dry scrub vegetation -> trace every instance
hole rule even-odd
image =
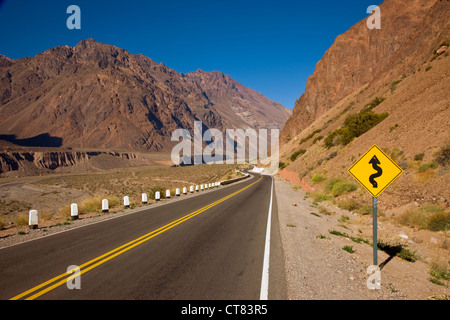
[[[447,199],[435,191],[429,191],[430,195],[426,198],[416,191],[419,187],[426,188],[447,176],[450,165],[450,140],[447,140],[438,150],[430,154],[426,152],[409,156],[399,148],[384,148],[385,152],[404,169],[400,186],[396,181],[385,193],[380,196],[378,210],[379,232],[378,248],[386,253],[391,257],[396,257],[410,263],[414,263],[419,260],[428,264],[428,280],[434,284],[448,288],[450,284],[450,248],[449,244],[450,212]],[[361,237],[357,238],[371,245],[372,237],[372,198],[356,181],[344,175],[336,176],[334,171],[324,169],[318,166],[302,176],[303,188],[306,192],[306,197],[312,200],[313,206],[317,207],[319,213],[326,216],[337,215],[340,226],[358,233]],[[293,184],[293,189],[302,188],[302,186]],[[352,251],[350,247],[342,249],[348,252]],[[403,202],[396,202],[399,197]],[[351,161],[357,161],[355,156]]]
[[[201,184],[225,180],[236,176],[236,165],[203,165],[180,167],[171,167],[163,165],[108,170],[101,173],[94,173],[55,175],[17,179],[12,182],[5,179],[0,179],[0,193],[4,199],[0,199],[0,230],[1,236],[11,235],[18,232],[17,227],[25,228],[28,224],[28,210],[33,209],[38,210],[40,224],[51,225],[66,223],[70,217],[70,203],[78,203],[80,217],[102,214],[102,199],[108,199],[111,213],[123,209],[123,197],[126,195],[130,197],[130,208],[141,206],[141,193],[147,193],[149,199],[154,201],[155,191],[160,191],[162,196],[167,189],[175,196],[175,189]]]

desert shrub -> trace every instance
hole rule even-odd
[[[375,126],[385,119],[388,115],[388,113],[377,114],[371,111],[366,109],[357,114],[348,116],[344,122],[344,126],[347,127],[351,134],[356,137],[360,136]]]
[[[357,189],[357,186],[353,183],[347,181],[344,181],[337,183],[333,186],[332,191],[333,198],[341,195],[347,193],[354,191]]]
[[[355,199],[347,199],[345,200],[339,201],[337,204],[338,207],[344,210],[353,211],[360,207],[360,202]]]
[[[438,165],[434,162],[428,162],[430,163],[426,163],[419,166],[418,171],[419,172],[423,172],[430,169],[434,169],[437,168]]]
[[[439,164],[440,165],[445,166],[449,164],[450,162],[450,140],[448,140],[444,146],[436,153],[435,158],[435,162]]]
[[[290,156],[290,160],[293,162],[300,156],[304,154],[305,152],[306,154],[306,150],[305,149],[301,149],[301,150],[295,152]]]
[[[350,115],[345,119],[343,127],[339,128],[328,135],[324,140],[324,144],[326,148],[331,148],[331,147],[339,144],[346,145],[350,143],[354,139],[362,135],[374,127],[388,117],[388,113],[377,114],[371,111],[372,107],[368,107],[363,110],[357,114]]]
[[[372,205],[365,203],[362,202],[355,199],[345,199],[347,200],[343,200],[339,201],[337,206],[342,209],[350,211],[355,212],[361,215],[372,215],[373,211],[373,209]],[[377,212],[379,216],[383,215],[382,211],[378,208]]]
[[[428,65],[425,70],[428,71],[432,69],[432,66],[430,65]]]
[[[330,148],[334,146],[339,144],[336,138],[337,138],[337,134],[336,131],[334,131],[327,135],[327,136],[324,140],[324,146],[329,149]]]
[[[314,174],[311,179],[311,181],[315,184],[316,184],[326,179],[325,178],[323,175],[319,174]]]
[[[355,211],[360,208],[361,205],[359,201],[355,199],[347,199],[345,200],[339,201],[337,205],[340,208],[344,210],[353,211]]]
[[[109,197],[104,198],[108,200],[108,204],[109,208],[112,208],[118,206],[121,202],[119,198],[120,197],[114,196],[107,196]]]
[[[319,213],[329,216],[329,215],[333,215],[334,214],[324,207],[320,206],[319,206],[318,209]]]
[[[340,178],[330,178],[332,179],[328,179],[324,186],[324,188],[327,193],[331,193],[332,190],[334,185],[335,184],[343,180]]]
[[[315,202],[321,202],[333,199],[328,195],[320,192],[315,191],[317,192],[312,192],[307,195],[310,198]]]
[[[64,206],[60,208],[58,214],[59,212],[59,216],[66,218],[69,218],[71,215],[71,206],[69,205],[65,205],[67,206]]]
[[[441,206],[433,204],[429,204],[431,205],[426,205],[418,209],[412,210],[407,211],[397,219],[397,222],[403,225],[413,227],[417,227],[421,229],[428,229],[432,228],[436,230],[446,226],[446,223],[448,223],[449,216],[445,214],[444,210]]]
[[[417,154],[414,156],[414,160],[417,161],[422,161],[424,157],[424,153],[419,153],[421,154]]]
[[[313,131],[311,134],[304,138],[300,141],[300,144],[302,144],[306,142],[316,135],[317,134],[321,132],[321,129],[316,129],[318,130]]]
[[[376,97],[375,99],[370,102],[370,103],[365,106],[365,108],[371,110],[378,106],[380,104],[387,99],[383,97]]]
[[[102,207],[102,198],[98,197],[92,197],[94,198],[89,198],[81,202],[79,206],[79,213],[81,214],[85,213],[89,213],[101,211]]]
[[[314,144],[323,139],[325,137],[321,136],[316,137],[313,141],[313,145]]]
[[[28,216],[25,214],[19,214],[15,220],[15,224],[19,226],[24,226],[28,225],[29,221]]]
[[[338,138],[337,142],[340,144],[345,145],[349,144],[356,136],[354,134],[348,127],[344,127],[337,130],[336,129],[336,133]]]
[[[397,85],[402,82],[403,79],[401,79],[399,80],[393,81],[390,86],[391,92],[394,92],[396,88]]]
[[[450,228],[450,212],[439,212],[434,214],[429,218],[429,219],[427,228],[432,231],[442,231],[449,230]]]
[[[391,159],[395,162],[399,162],[401,159],[401,157],[404,153],[401,149],[397,148],[391,148],[393,149],[388,148],[384,148],[385,151]]]
[[[448,280],[450,280],[450,270],[446,262],[443,263],[433,262],[431,265],[430,269],[429,271],[431,276],[437,279]]]
[[[341,223],[344,223],[349,221],[350,220],[349,216],[348,216],[344,214],[337,220]]]
[[[373,213],[373,206],[368,204],[364,204],[364,203],[355,211],[358,213],[362,215],[372,215]],[[378,216],[380,216],[384,215],[380,208],[377,209]]]
[[[418,258],[417,253],[416,251],[412,251],[407,248],[403,247],[399,253],[396,255],[400,258],[406,261],[413,262],[417,261],[419,257]]]
[[[279,162],[279,169],[283,170],[286,166],[287,165],[283,162]]]
[[[342,248],[345,252],[346,251],[350,253],[353,253],[357,251],[353,249],[353,246],[346,245]]]
[[[329,193],[334,197],[336,197],[356,190],[357,186],[353,183],[343,179],[339,178],[333,178],[328,181],[325,186],[325,190]]]

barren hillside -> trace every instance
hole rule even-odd
[[[218,71],[208,73],[202,71],[180,74],[164,65],[140,54],[134,55],[123,49],[89,39],[82,41],[73,47],[55,47],[33,57],[12,60],[0,55],[0,135],[0,139],[12,142],[34,142],[33,146],[114,149],[148,151],[168,150],[171,144],[170,136],[173,131],[181,128],[192,130],[195,121],[200,119],[206,127],[222,130],[229,128],[282,128],[290,114],[289,110]]]

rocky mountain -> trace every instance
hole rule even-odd
[[[10,142],[39,141],[38,146],[111,149],[122,150],[159,151],[171,147],[170,136],[175,129],[183,128],[192,131],[195,120],[201,120],[206,127],[222,130],[229,128],[282,128],[290,113],[288,109],[218,71],[210,72],[199,71],[183,74],[140,54],[131,54],[123,49],[90,39],[82,41],[73,47],[55,47],[35,56],[12,60],[0,55],[0,136],[9,138]]]
[[[450,10],[450,5],[448,1],[433,0],[386,0],[380,5],[381,13],[381,29],[369,29],[366,25],[366,19],[362,20],[343,34],[338,36],[334,43],[317,64],[313,75],[308,79],[306,88],[303,94],[296,102],[292,115],[287,122],[281,135],[282,142],[287,142],[318,119],[351,93],[362,90],[368,87],[379,88],[396,78],[412,73],[416,69],[418,64],[426,60],[436,47],[450,39],[450,22],[448,18]]]

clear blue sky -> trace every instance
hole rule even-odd
[[[200,69],[207,71],[220,70],[245,85],[262,93],[269,98],[291,108],[304,91],[307,79],[313,72],[316,64],[338,35],[343,33],[357,22],[368,17],[366,10],[369,5],[379,5],[382,0],[325,0],[321,1],[281,0],[134,0],[117,1],[113,0],[70,0],[40,1],[0,0],[0,53],[15,59],[36,54],[59,45],[75,46],[82,39],[93,38],[100,42],[115,45],[134,53],[141,53],[180,72],[186,73]],[[81,8],[81,30],[70,30],[66,27],[67,7],[73,3]]]

